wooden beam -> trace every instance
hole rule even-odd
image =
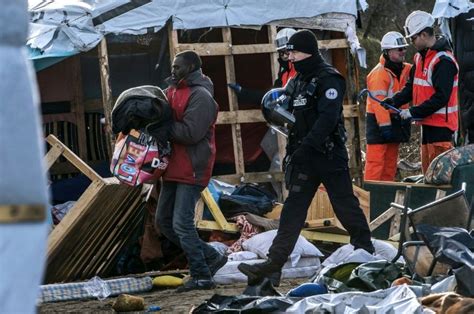
[[[77,127],[77,133],[78,147],[79,157],[84,160],[87,160],[87,141],[86,130],[85,113],[83,103],[83,95],[82,80],[80,60],[80,56],[77,55],[72,58],[72,84],[73,98],[71,104],[71,110],[75,115],[75,123]]]
[[[92,181],[97,180],[102,180],[102,177],[98,174],[65,145],[58,140],[54,135],[50,134],[45,140],[52,146],[58,145],[62,147],[63,149],[62,155],[78,169]]]
[[[112,153],[115,141],[114,136],[111,129],[111,114],[113,106],[112,99],[112,90],[110,82],[110,74],[108,58],[107,44],[105,36],[101,41],[98,48],[98,56],[100,71],[101,84],[103,107],[105,117],[105,121],[107,126],[106,131],[106,140],[109,148]]]
[[[233,45],[229,42],[217,43],[179,43],[172,48],[174,54],[186,50],[192,50],[201,56],[225,56],[247,54],[276,53],[274,43],[273,45],[273,39],[270,43],[264,44],[238,45]],[[323,40],[317,42],[320,49],[344,49],[349,47],[345,39],[335,39],[331,40]]]
[[[251,109],[253,110],[248,110],[226,111],[222,111],[218,113],[217,124],[226,124],[247,123],[266,122],[261,111],[257,109]]]
[[[225,228],[220,227],[220,226],[217,222],[213,221],[203,220],[201,220],[197,222],[197,228],[201,230],[205,230],[209,231],[218,230],[230,233],[238,233],[240,230],[238,228],[235,223],[228,223]]]
[[[436,185],[420,183],[400,182],[384,181],[370,180],[366,180],[365,183],[373,185],[394,186],[396,186],[402,188],[406,188],[407,186],[411,186],[414,188],[427,188],[434,189],[432,188],[439,189],[451,189],[453,185]]]
[[[218,205],[212,196],[212,195],[207,187],[201,192],[201,196],[208,207],[211,213],[220,229],[221,230],[227,230],[229,224],[224,216],[221,211]]]
[[[257,183],[262,182],[269,182],[274,181],[281,182],[285,175],[281,172],[254,172],[250,173],[248,172],[243,174],[235,174],[216,176],[212,177],[218,180],[231,184],[239,184],[245,182]]]
[[[52,145],[51,149],[48,152],[44,158],[44,162],[46,166],[46,170],[49,170],[51,167],[61,155],[64,151],[64,147],[56,143],[57,144]]]
[[[234,155],[236,174],[242,174],[245,172],[244,163],[243,146],[241,134],[241,128],[240,124],[233,124],[231,125],[233,144]],[[225,61],[226,83],[232,83],[236,82],[235,72],[235,68],[233,55],[225,55]],[[229,108],[230,111],[238,111],[238,102],[236,93],[234,92],[228,86],[227,90],[228,94]],[[222,28],[222,34],[224,43],[231,45],[232,43],[231,29],[227,27],[228,28]]]
[[[344,38],[342,39],[336,39],[322,40],[318,40],[318,45],[319,49],[344,49],[349,48],[349,46],[346,39]]]

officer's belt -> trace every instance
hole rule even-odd
[[[0,205],[0,224],[5,223],[35,222],[44,221],[46,216],[45,213],[45,206],[37,204],[38,205]]]

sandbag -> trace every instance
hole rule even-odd
[[[434,159],[429,166],[425,175],[425,183],[434,184],[450,184],[453,171],[458,166],[460,166],[474,163],[474,144],[470,144],[472,145],[468,145],[451,149],[441,154]]]

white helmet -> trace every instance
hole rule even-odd
[[[397,48],[403,47],[407,47],[409,45],[408,44],[406,40],[401,33],[393,31],[386,33],[383,37],[381,41],[381,49],[383,50]]]
[[[284,28],[279,31],[278,32],[276,36],[275,43],[277,50],[285,49],[288,41],[293,34],[297,31],[292,28]]]
[[[433,27],[435,20],[432,15],[424,11],[417,10],[413,12],[406,18],[404,27],[406,38],[411,37],[419,33],[424,29],[428,27]]]

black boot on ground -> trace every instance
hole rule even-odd
[[[258,283],[264,278],[269,278],[274,287],[278,287],[280,284],[281,271],[281,267],[280,267],[275,264],[269,259],[263,263],[253,264],[240,263],[238,266],[239,271],[240,271],[248,277],[248,284],[253,285]]]

